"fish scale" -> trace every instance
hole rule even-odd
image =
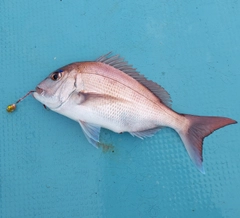
[[[159,99],[144,86],[128,75],[118,69],[103,63],[89,62],[85,62],[87,63],[81,63],[82,66],[78,69],[80,70],[82,75],[81,76],[85,85],[85,88],[89,87],[90,92],[91,91],[95,89],[99,92],[107,92],[110,90],[107,88],[109,85],[113,85],[111,87],[114,93],[109,93],[115,95],[119,93],[119,97],[123,95],[122,93],[124,92],[124,96],[128,96],[132,94],[129,98],[132,102],[132,97],[135,97],[136,93],[140,93],[141,95],[154,102],[159,102]],[[127,88],[127,87],[131,88],[127,91],[123,90]],[[91,69],[89,71],[88,68],[89,65],[91,65]],[[96,72],[98,73],[91,73],[88,71]]]
[[[140,112],[141,110],[141,114],[137,114],[135,113],[129,117],[137,116],[139,119],[142,118],[139,122],[144,122],[144,116],[146,116],[148,120],[152,118],[154,124],[147,128],[155,128],[156,124],[160,125],[160,122],[157,120],[162,120],[162,114],[159,113],[159,109],[160,105],[156,105],[155,101],[159,103],[159,99],[158,99],[152,94],[150,95],[148,90],[143,86],[137,82],[137,85],[141,87],[141,90],[136,91],[131,87],[129,87],[116,80],[115,74],[110,75],[111,79],[104,74],[104,66],[99,67],[99,63],[98,65],[99,69],[98,74],[93,74],[85,73],[83,70],[81,74],[82,83],[84,83],[84,91],[89,92],[94,92],[109,95],[129,102],[124,105],[120,105],[118,109],[119,112],[124,109],[127,109],[129,103],[134,104],[134,107],[129,108],[128,113],[131,111],[135,111],[137,107]],[[138,130],[142,130],[146,127],[140,124]],[[110,111],[105,113],[107,114],[111,112],[111,108]],[[146,98],[149,97],[150,99]]]
[[[159,112],[159,105],[157,105],[138,92],[131,88],[115,80],[99,75],[102,72],[100,68],[97,74],[90,74],[83,71],[80,76],[81,77],[81,81],[84,85],[84,92],[96,92],[96,93],[109,95],[122,100],[126,102],[125,105],[120,105],[116,109],[119,114],[122,114],[122,110],[126,110],[125,114],[132,118],[135,123],[137,119],[134,118],[135,115],[138,118],[139,122],[144,122],[144,116],[148,116],[145,119],[150,119],[150,117],[154,117],[151,119],[154,120],[153,125],[147,128],[152,128],[156,127],[156,123],[159,121],[156,118],[160,116]],[[113,104],[112,106],[110,103],[109,110],[106,111],[105,108],[109,108],[104,106],[101,110],[105,111],[104,116],[106,117],[111,114]],[[137,107],[142,114],[136,114],[136,112],[130,115],[130,112],[134,111]],[[144,127],[140,124],[138,130],[144,130]],[[151,96],[153,100],[157,101],[154,96]],[[144,87],[145,93],[149,91]],[[115,120],[120,116],[116,115]],[[120,125],[120,122],[117,123]],[[152,109],[155,108],[155,110]],[[100,112],[100,107],[99,110]]]

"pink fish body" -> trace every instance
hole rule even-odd
[[[202,145],[203,139],[217,129],[237,122],[231,119],[222,117],[208,117],[179,114],[170,108],[171,102],[169,94],[159,85],[145,78],[118,56],[113,56],[105,55],[92,62],[79,62],[67,65],[52,73],[38,85],[33,95],[39,101],[54,111],[70,118],[78,122],[82,128],[86,137],[90,143],[97,147],[99,142],[99,136],[101,127],[106,128],[118,133],[127,132],[137,137],[142,138],[153,136],[159,129],[166,126],[175,129],[180,136],[190,157],[200,171],[204,173],[202,162]]]

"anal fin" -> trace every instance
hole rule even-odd
[[[128,132],[133,136],[135,136],[142,139],[146,137],[152,137],[155,133],[161,129],[161,127],[155,127],[157,128],[148,129],[143,131],[133,132]]]

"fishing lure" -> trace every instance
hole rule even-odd
[[[18,102],[19,103],[26,98],[26,97],[34,92],[36,92],[32,90],[30,91],[24,96],[16,101],[17,102],[10,105],[8,105],[6,109],[8,113],[9,112],[10,113],[16,110],[17,106]]]

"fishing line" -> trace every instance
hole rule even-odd
[[[30,91],[25,95],[21,98],[16,101],[16,103],[12,104],[7,106],[6,110],[8,111],[6,112],[11,112],[15,111],[16,107],[16,105],[26,98],[27,96],[34,92],[36,92],[32,90]]]

